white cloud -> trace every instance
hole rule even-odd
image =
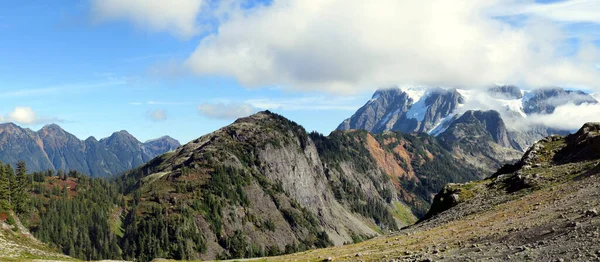
[[[153,121],[159,122],[157,121],[163,121],[167,120],[167,115],[166,110],[162,109],[156,109],[154,110],[150,110],[146,113],[149,118]]]
[[[240,117],[244,117],[252,114],[258,111],[258,109],[248,104],[244,103],[239,103],[234,102],[230,103],[204,103],[199,105],[198,108],[199,113],[203,116],[214,119],[235,119]]]
[[[565,130],[577,130],[584,124],[588,122],[600,122],[600,104],[589,104],[585,103],[580,105],[576,105],[572,103],[556,107],[555,111],[549,115],[532,115],[527,118],[530,123],[547,126],[553,128]]]
[[[202,39],[196,50],[185,63],[196,74],[232,76],[246,86],[256,87],[276,85],[303,90],[323,90],[342,93],[351,93],[397,83],[476,87],[498,82],[512,83],[528,86],[559,85],[578,85],[600,90],[600,75],[595,67],[600,57],[595,46],[584,47],[574,56],[565,56],[566,34],[560,26],[549,20],[598,22],[597,1],[569,1],[567,5],[571,11],[560,11],[557,6],[552,6],[553,15],[543,15],[545,5],[515,0],[459,0],[453,1],[441,0],[423,1],[401,0],[379,0],[375,1],[347,0],[314,1],[296,0],[282,1],[276,0],[270,5],[257,7],[250,10],[231,9],[220,23],[218,31]],[[519,28],[502,19],[497,19],[497,15],[518,15],[517,8],[527,7],[530,18]],[[575,19],[578,14],[584,14],[583,18]]]
[[[321,96],[316,96],[312,97],[305,97],[287,98],[277,99],[271,98],[249,99],[244,102],[248,104],[260,109],[281,110],[339,110],[354,111],[361,106],[365,102],[361,98],[352,96],[346,97],[333,96],[329,97]]]
[[[505,100],[500,100],[492,98],[489,94],[476,90],[471,90],[465,104],[455,112],[460,115],[468,110],[480,110],[485,111],[490,110],[494,110],[498,112],[509,130],[516,131],[530,131],[542,126],[562,130],[576,130],[582,126],[585,122],[600,122],[600,104],[595,104],[583,103],[576,106],[575,101],[585,101],[590,97],[574,93],[567,96],[563,99],[553,98],[549,98],[544,102],[548,105],[556,106],[552,114],[533,114],[527,115],[523,112],[518,112],[523,106],[521,99]],[[597,97],[594,93],[591,97]]]
[[[23,106],[17,106],[11,111],[6,115],[0,117],[0,121],[5,122],[14,122],[19,124],[28,125],[41,124],[45,123],[58,122],[62,122],[62,120],[57,118],[40,117],[35,113],[31,107]]]
[[[203,0],[125,0],[92,0],[92,14],[98,21],[129,19],[140,28],[158,31],[172,32],[178,36],[186,38],[196,35],[201,31],[197,24],[196,19],[200,12],[203,5]]]

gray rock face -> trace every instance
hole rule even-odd
[[[446,146],[457,154],[462,155],[472,164],[491,171],[495,170],[506,163],[518,160],[521,154],[519,151],[513,149],[515,144],[500,115],[497,111],[489,110],[491,111],[468,111],[452,122],[448,128],[441,134],[438,137]]]
[[[445,132],[440,136],[445,137],[452,133],[453,129],[457,128],[457,126],[461,124],[468,125],[478,125],[489,134],[494,142],[504,147],[512,147],[512,142],[510,138],[509,134],[503,121],[500,115],[497,111],[492,110],[488,111],[475,111],[469,110],[456,120],[454,121],[452,126]]]
[[[17,161],[22,160],[26,162],[29,171],[58,170],[75,170],[93,176],[105,176],[117,174],[142,164],[158,155],[176,148],[179,144],[176,140],[166,137],[154,140],[146,144],[140,142],[132,136],[123,131],[115,133],[110,137],[99,141],[92,137],[82,141],[55,124],[47,125],[36,132],[22,128],[12,123],[0,124],[0,161],[14,165]]]
[[[189,183],[198,183],[196,193],[187,195],[190,199],[199,194],[208,194],[204,187],[210,187],[210,180],[205,180],[204,176],[211,176],[210,171],[219,166],[226,166],[251,174],[242,189],[247,197],[249,204],[244,208],[231,204],[225,204],[222,208],[223,232],[214,232],[212,228],[202,231],[203,236],[210,242],[208,252],[199,256],[209,259],[214,259],[214,253],[219,254],[225,250],[217,244],[219,235],[231,235],[237,230],[242,231],[259,245],[276,246],[283,250],[285,246],[300,242],[306,239],[312,226],[302,223],[301,219],[311,214],[317,219],[317,227],[311,230],[324,231],[334,244],[339,245],[352,241],[353,237],[379,234],[372,229],[374,219],[349,208],[348,204],[336,198],[332,178],[342,176],[356,186],[356,195],[348,196],[353,199],[363,195],[371,197],[386,209],[396,205],[403,206],[394,193],[389,203],[376,190],[385,187],[395,190],[394,184],[375,167],[373,177],[357,170],[353,163],[345,162],[339,163],[339,170],[329,170],[328,165],[321,160],[320,154],[314,142],[302,127],[280,116],[267,112],[261,112],[248,117],[239,119],[232,124],[206,135],[178,148],[174,152],[160,156],[139,168],[128,172],[124,177],[135,178],[140,181],[154,181],[138,183],[135,186],[146,187],[174,186],[182,178],[188,176],[185,180]],[[255,217],[257,221],[274,221],[273,231],[260,229],[248,222],[241,222],[246,215]],[[295,217],[296,210],[307,210],[305,214]],[[406,223],[398,221],[394,228],[406,225]],[[149,195],[155,194],[152,190],[141,190]],[[204,215],[198,213],[198,221],[202,221]],[[377,226],[384,230],[385,226],[380,222]],[[165,201],[170,201],[167,193]],[[156,176],[155,180],[148,179]]]
[[[412,132],[427,132],[431,130],[439,120],[447,116],[457,108],[460,104],[464,103],[464,98],[455,90],[446,90],[439,88],[430,88],[425,93],[417,102],[406,93],[397,87],[383,90],[378,90],[370,101],[362,107],[351,117],[340,124],[337,129],[342,130],[361,129],[376,133],[382,133],[387,131]]]
[[[342,130],[360,129],[372,132],[383,131],[390,128],[398,120],[401,115],[407,111],[412,101],[412,99],[398,88],[390,88],[376,91],[371,100],[358,110],[351,118],[347,119],[340,124],[337,129]]]
[[[491,96],[495,98],[502,99],[519,99],[523,98],[523,94],[520,88],[516,86],[512,85],[502,85],[500,86],[496,86],[492,87],[487,90],[490,95]]]

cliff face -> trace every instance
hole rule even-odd
[[[516,161],[520,158],[522,152],[513,149],[516,144],[514,137],[507,129],[499,113],[495,111],[467,111],[451,123],[444,132],[438,136],[442,143],[458,157],[463,159],[473,165],[488,171],[493,172],[504,164]]]
[[[228,126],[193,141],[153,160],[123,177],[129,194],[139,195],[141,200],[134,210],[142,215],[143,223],[125,224],[138,230],[148,230],[144,227],[156,218],[158,210],[170,218],[180,216],[182,208],[187,210],[183,221],[189,221],[202,232],[203,244],[189,247],[204,251],[187,254],[192,258],[240,257],[235,248],[226,244],[234,238],[241,238],[249,247],[252,239],[258,250],[275,250],[283,252],[355,241],[390,230],[396,230],[415,221],[417,216],[425,214],[434,193],[449,181],[466,181],[475,178],[475,170],[462,165],[438,144],[436,139],[424,134],[420,136],[395,133],[375,136],[364,131],[352,132],[335,132],[328,137],[315,133],[307,134],[302,127],[280,116],[267,111],[243,118]]]

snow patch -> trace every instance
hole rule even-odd
[[[423,121],[429,107],[426,103],[427,98],[429,97],[429,92],[425,92],[421,94],[417,94],[419,98],[419,100],[413,100],[413,103],[410,108],[406,113],[406,118],[408,119],[412,118],[417,120],[417,121],[421,122]]]
[[[457,92],[464,98],[465,102],[470,100],[474,93],[474,90],[460,89],[456,89]]]
[[[455,119],[457,115],[456,113],[452,113],[447,116],[439,121],[428,133],[428,134],[433,136],[437,136],[446,131]]]
[[[523,104],[524,102],[520,99],[512,99],[508,100],[504,99],[495,99],[502,104],[504,108],[508,111],[516,112],[517,113],[523,117],[527,117],[523,109]]]
[[[394,112],[386,114],[384,117],[378,124],[378,126],[384,125],[385,126],[387,124],[391,117],[400,113],[401,108],[397,108]]]
[[[430,87],[424,86],[403,86],[399,89],[405,93],[413,100],[413,103],[415,103],[421,99],[427,92]]]

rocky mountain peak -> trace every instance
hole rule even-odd
[[[518,87],[513,85],[498,85],[491,87],[487,90],[490,95],[491,96],[498,99],[519,99],[523,98],[523,94],[522,90]]]
[[[0,124],[0,133],[2,133],[13,134],[18,132],[22,132],[22,128],[11,122],[6,122],[8,123],[4,123]]]
[[[585,124],[584,124],[575,135],[576,136],[582,138],[580,137],[585,137],[596,136],[599,134],[600,130],[600,122],[589,122]]]
[[[401,95],[404,93],[399,87],[395,86],[395,87],[382,88],[377,90],[374,94],[373,93],[372,99],[384,98],[388,98]]]
[[[56,137],[60,137],[73,136],[60,127],[59,125],[55,124],[50,124],[43,126],[37,133],[41,138],[48,136]]]
[[[523,102],[523,109],[526,114],[552,114],[556,108],[556,107],[570,103],[577,105],[585,103],[595,104],[599,102],[589,94],[578,90],[568,90],[558,87],[547,87],[533,90]]]

